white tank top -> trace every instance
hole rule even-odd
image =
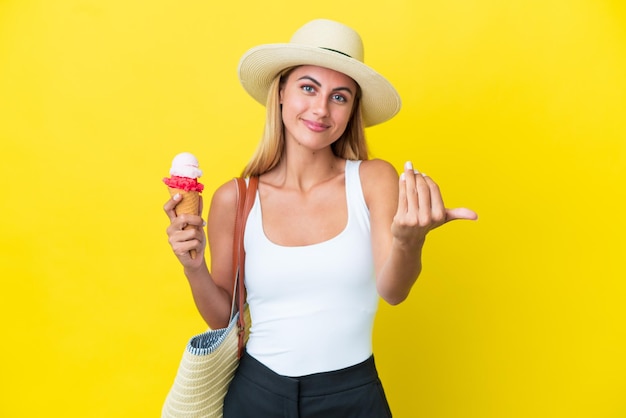
[[[293,377],[341,369],[365,361],[372,353],[372,327],[378,304],[378,295],[376,290],[371,245],[369,212],[363,195],[359,173],[360,161],[346,161],[345,186],[347,198],[348,219],[344,230],[336,236],[324,242],[307,246],[287,247],[274,244],[264,234],[260,201],[258,193],[246,224],[244,243],[246,252],[245,281],[252,322],[250,337],[247,346],[248,353],[278,374]]]

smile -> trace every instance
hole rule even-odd
[[[329,125],[324,124],[304,119],[302,121],[307,128],[315,132],[321,132],[329,128]]]

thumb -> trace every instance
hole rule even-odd
[[[466,208],[454,208],[450,209],[446,209],[446,222],[454,220],[477,220],[478,216],[476,212]]]

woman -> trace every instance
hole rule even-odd
[[[407,163],[401,176],[384,160],[368,160],[363,128],[392,118],[400,109],[400,97],[388,81],[363,63],[363,47],[359,35],[345,25],[326,20],[313,20],[298,30],[288,44],[262,45],[247,52],[240,62],[239,73],[242,85],[254,98],[268,107],[265,134],[243,176],[259,176],[258,192],[247,222],[244,241],[246,252],[246,291],[253,324],[245,353],[225,399],[224,417],[386,417],[391,416],[372,356],[372,327],[379,297],[394,305],[405,300],[421,271],[421,253],[427,232],[453,219],[477,219],[470,209],[445,209],[437,184]],[[229,320],[232,296],[231,262],[236,190],[231,180],[215,192],[208,215],[207,232],[211,258],[210,272],[203,255],[206,246],[201,216],[175,215],[176,198],[169,200],[164,207],[171,221],[168,231],[170,245],[184,267],[199,312],[211,328],[225,327]],[[194,248],[200,256],[192,259],[188,252]],[[183,230],[185,225],[196,225],[196,229]]]

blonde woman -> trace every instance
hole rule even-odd
[[[407,163],[399,178],[396,169],[384,160],[369,160],[363,128],[390,120],[400,109],[400,96],[386,79],[363,63],[363,46],[359,35],[348,26],[329,20],[313,20],[299,29],[289,43],[262,45],[248,51],[241,60],[238,73],[245,91],[268,108],[265,132],[257,150],[242,174],[259,177],[258,192],[245,229],[246,271],[245,283],[252,322],[247,348],[224,401],[225,418],[264,417],[391,417],[391,413],[376,369],[372,349],[372,328],[379,298],[395,306],[406,299],[421,270],[421,252],[428,232],[454,219],[477,219],[476,213],[466,208],[446,209],[437,184]],[[211,328],[225,327],[229,320],[232,296],[232,247],[236,193],[232,180],[216,190],[208,213],[207,234],[211,257],[210,270],[203,257],[207,241],[201,229],[204,220],[199,216],[175,215],[176,198],[167,202],[164,208],[171,221],[168,231],[170,245],[183,266],[199,312]],[[193,260],[188,254],[192,248],[200,255]],[[197,229],[183,230],[185,225],[196,225]]]

